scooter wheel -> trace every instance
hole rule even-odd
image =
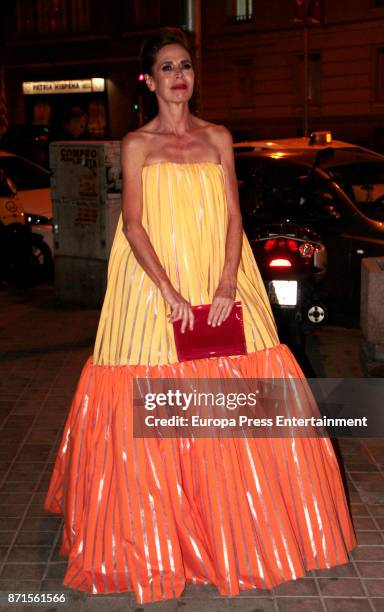
[[[328,317],[328,310],[325,305],[321,303],[317,303],[308,308],[307,313],[307,318],[308,322],[314,325],[324,324]]]

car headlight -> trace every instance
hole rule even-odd
[[[33,225],[52,225],[52,218],[49,218],[43,215],[39,215],[28,213],[26,213],[26,218],[27,222]]]

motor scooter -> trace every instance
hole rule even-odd
[[[269,223],[255,228],[250,243],[264,281],[279,331],[281,340],[302,350],[305,346],[306,334],[312,329],[326,322],[328,314],[325,296],[322,289],[322,282],[327,272],[327,251],[319,235],[311,229],[291,222],[285,222]]]

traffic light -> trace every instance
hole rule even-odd
[[[145,84],[144,74],[140,73],[137,77],[136,82],[136,94],[132,105],[133,111],[137,112],[141,110],[142,104],[142,97],[144,92]]]
[[[145,81],[144,74],[142,74],[142,73],[138,75],[136,82],[136,88],[137,94],[139,97],[147,93],[148,89]]]

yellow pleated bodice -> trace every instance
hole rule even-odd
[[[223,269],[227,223],[227,208],[224,170],[220,164],[208,162],[186,163],[160,162],[144,167],[142,172],[143,216],[142,221],[160,261],[173,285],[192,305],[211,303]],[[177,361],[172,325],[167,318],[169,311],[158,288],[139,265],[122,230],[122,215],[120,214],[108,264],[108,282],[94,347],[93,362],[101,365],[142,364],[155,366]],[[248,353],[280,344],[265,288],[248,241],[244,234],[241,260],[239,268],[236,300],[242,301],[245,334]]]

